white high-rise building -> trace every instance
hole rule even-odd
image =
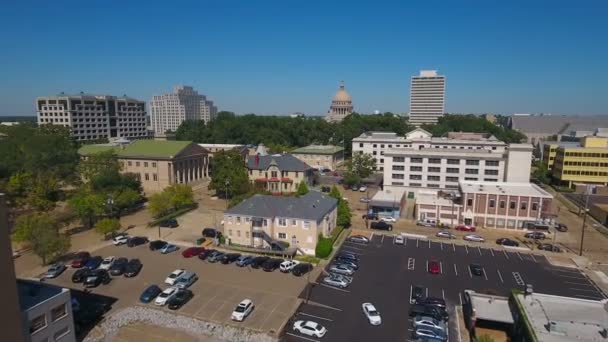
[[[153,96],[151,103],[151,124],[156,136],[162,136],[168,131],[175,131],[183,121],[190,120],[202,120],[207,123],[215,119],[217,112],[217,108],[212,101],[207,100],[206,96],[199,93],[189,86],[176,86],[172,93],[155,96]]]
[[[410,99],[410,104],[409,123],[416,126],[424,124],[434,124],[438,122],[438,118],[444,116],[445,92],[445,84],[446,80],[445,76],[438,75],[436,70],[422,70],[418,76],[412,76],[411,80]]]

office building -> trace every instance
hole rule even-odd
[[[261,155],[249,156],[247,160],[247,164],[249,179],[255,186],[260,187],[274,194],[289,193],[296,192],[299,184],[303,182],[310,186],[312,185],[313,169],[307,164],[289,154],[283,155],[275,154],[277,155]]]
[[[436,70],[422,70],[418,76],[411,76],[410,101],[409,123],[413,125],[418,126],[425,124],[433,124],[437,123],[439,118],[443,116],[445,111],[445,92],[446,80],[445,76],[439,75]]]
[[[48,124],[58,125],[70,128],[71,134],[76,140],[94,140],[119,138],[138,139],[147,137],[145,102],[125,96],[120,97],[105,95],[95,95],[82,93],[74,95],[61,94],[54,96],[40,97],[36,98],[37,121],[39,125]]]
[[[552,140],[556,141],[569,140],[573,138],[594,134],[600,128],[604,128],[608,127],[608,116],[577,116],[547,115],[515,114],[509,119],[509,128],[519,131],[526,135],[528,143],[535,145],[544,140]]]
[[[152,128],[156,136],[164,136],[167,131],[175,132],[182,122],[189,120],[202,120],[207,123],[215,119],[217,112],[217,108],[212,101],[207,100],[206,96],[199,93],[189,86],[176,86],[173,92],[161,95],[153,96],[150,106]]]
[[[340,86],[333,99],[329,110],[325,119],[330,122],[338,122],[342,121],[345,117],[353,113],[353,106],[351,97],[344,88],[344,83],[345,82],[341,81]]]
[[[555,159],[556,154],[559,147],[563,147],[567,148],[572,147],[580,147],[580,142],[563,141],[559,142],[555,141],[540,141],[538,145],[539,159],[541,162],[549,171],[552,170]]]
[[[552,178],[557,182],[570,187],[577,183],[608,185],[608,138],[604,137],[588,136],[581,139],[580,146],[560,146],[556,147],[552,168]]]
[[[311,145],[293,150],[290,154],[314,168],[321,171],[326,170],[335,170],[344,160],[344,150],[342,147],[330,145]]]

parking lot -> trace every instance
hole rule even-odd
[[[289,274],[284,274],[278,271],[268,272],[247,267],[241,268],[233,264],[225,265],[201,260],[196,257],[187,259],[182,257],[181,250],[164,256],[157,251],[150,251],[147,244],[133,248],[110,246],[100,249],[94,255],[133,258],[139,258],[144,265],[140,274],[132,279],[116,275],[109,284],[93,288],[93,292],[117,298],[112,310],[134,305],[144,305],[149,307],[160,308],[152,304],[139,304],[139,295],[149,284],[157,284],[163,289],[170,286],[163,283],[168,274],[176,269],[181,268],[197,273],[199,280],[190,287],[194,295],[192,299],[176,312],[207,321],[246,327],[253,330],[273,334],[279,332],[283,324],[293,313],[297,305],[297,298],[306,284],[306,277],[299,278]],[[232,322],[229,317],[238,303],[245,298],[253,300],[255,308],[250,316],[243,322]],[[71,280],[74,269],[68,269],[56,279],[46,281],[70,288],[83,289],[82,284],[74,284]],[[165,306],[160,309],[170,311]]]
[[[345,289],[338,289],[320,284],[321,276],[311,288],[302,292],[301,297],[309,302],[302,305],[292,320],[313,320],[329,329],[323,340],[340,341],[366,340],[389,341],[405,341],[411,339],[412,330],[409,316],[410,298],[412,286],[423,286],[429,296],[444,298],[448,306],[450,341],[455,334],[457,323],[454,307],[462,303],[462,292],[466,289],[507,296],[513,288],[523,289],[526,284],[532,284],[535,292],[597,300],[604,298],[604,294],[586,276],[576,269],[553,266],[543,256],[502,248],[486,248],[472,244],[461,246],[446,242],[431,242],[427,240],[406,239],[403,245],[394,244],[394,237],[390,235],[375,235],[368,246],[346,242],[341,249],[360,255],[359,269],[354,276],[353,282]],[[373,303],[381,314],[382,326],[371,326],[363,315],[361,305],[364,301]],[[288,328],[284,341],[316,341],[316,339],[299,335]],[[440,274],[428,274],[427,264],[430,260],[437,260],[440,264]],[[471,263],[478,263],[484,269],[481,276],[473,275],[468,268]]]

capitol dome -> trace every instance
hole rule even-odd
[[[344,82],[341,80],[339,88],[332,100],[331,106],[327,116],[326,115],[326,120],[333,122],[338,122],[342,120],[353,112],[352,98],[346,91],[344,88]]]
[[[344,82],[342,81],[340,85],[339,89],[336,93],[333,99],[333,102],[352,102],[351,96],[345,91],[344,86]]]

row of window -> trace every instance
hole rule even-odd
[[[594,158],[608,158],[608,153],[601,153],[581,152],[567,152],[566,151],[565,156],[575,157]]]
[[[569,166],[580,166],[599,167],[608,167],[608,163],[591,162],[571,161],[566,161],[565,160],[564,165]]]
[[[567,175],[573,175],[592,176],[608,176],[608,172],[589,171],[571,170],[564,170],[563,169],[562,174]]]
[[[270,171],[270,177],[273,178],[278,178],[279,173],[278,172],[280,171],[275,171]],[[266,171],[258,170],[258,175],[262,176],[263,174],[265,178],[268,178],[268,171]],[[290,171],[281,171],[281,177],[288,177]],[[249,171],[249,175],[253,177],[253,174],[254,170],[250,169]],[[299,178],[299,171],[295,171],[295,178]]]
[[[294,219],[280,218],[276,218],[277,224],[280,227],[289,227],[287,226],[298,227],[298,220]],[[227,218],[228,225],[234,223],[239,225],[243,222],[244,224],[249,225],[250,223],[250,217],[244,217],[243,219],[239,216],[234,217],[229,215]],[[311,222],[303,219],[302,224],[302,228],[306,230],[310,229],[311,225]],[[268,224],[267,219],[262,219],[262,226],[267,226]]]
[[[42,314],[33,318],[29,323],[29,330],[30,334],[34,334],[39,331],[47,327],[48,323],[46,314]],[[51,309],[50,315],[51,323],[53,323],[67,316],[67,311],[65,302],[62,304]],[[66,326],[67,331],[61,331],[65,329],[58,330],[55,334],[55,340],[63,336],[69,332],[69,330]]]
[[[480,160],[465,160],[465,165],[472,166],[476,166],[480,165]],[[462,159],[447,159],[447,165],[460,165]],[[499,166],[499,161],[493,160],[485,160],[485,166]],[[440,164],[442,160],[441,158],[428,158],[428,164]],[[423,163],[423,159],[427,159],[425,158],[414,157],[410,158],[410,163]],[[405,157],[394,157],[393,160],[395,162],[405,162]]]
[[[495,208],[496,204],[496,200],[494,199],[490,199],[489,202],[488,207],[491,208]],[[515,201],[510,201],[509,204],[509,209],[511,210],[515,210],[517,205]],[[520,202],[520,210],[527,210],[527,202]],[[500,209],[504,209],[506,205],[505,201],[501,200],[500,202],[499,200],[499,207]],[[537,211],[538,209],[538,203],[532,203],[531,211]],[[473,199],[469,198],[468,200],[467,198],[467,206],[473,206]]]
[[[465,146],[457,146],[437,145],[431,145],[426,148],[430,148],[431,146],[436,149],[465,149]],[[410,144],[403,144],[403,146],[400,144],[395,144],[394,147],[397,148],[410,148],[413,146]],[[482,146],[466,146],[466,149],[472,150],[475,149],[479,150],[485,148]],[[386,144],[387,148],[393,148],[393,144]],[[359,147],[362,148],[364,147],[364,143],[359,143]],[[377,148],[379,144],[372,144],[373,148]],[[385,144],[380,144],[380,148],[385,148]],[[498,149],[494,146],[490,148],[493,150]],[[423,147],[425,146],[421,146],[419,147]]]
[[[156,162],[151,162],[151,167],[156,168],[157,164]],[[135,164],[136,167],[140,167],[141,163],[138,161],[136,161]],[[149,165],[149,163],[147,162],[143,162],[143,167],[148,167]],[[127,165],[130,166],[132,166],[132,161],[127,161]]]

